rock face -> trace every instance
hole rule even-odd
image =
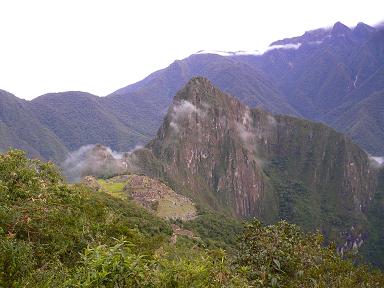
[[[248,108],[232,97],[215,88],[207,79],[198,77],[192,79],[176,96],[155,139],[147,145],[146,149],[134,153],[143,165],[141,171],[151,175],[164,178],[174,190],[192,197],[197,203],[241,217],[259,217],[269,222],[283,218],[302,225],[308,229],[321,228],[328,238],[338,239],[353,227],[356,233],[360,233],[365,222],[364,212],[375,190],[376,171],[370,167],[369,160],[366,154],[346,137],[323,125],[286,116],[274,116],[261,110]],[[150,162],[155,164],[149,172]]]
[[[183,186],[189,187],[193,193],[205,190],[205,195],[195,195],[195,197],[208,196],[208,203],[216,208],[222,206],[228,207],[238,216],[260,215],[260,203],[265,191],[263,177],[261,168],[254,145],[255,140],[250,131],[253,127],[252,113],[248,108],[235,99],[224,94],[211,85],[209,81],[203,78],[195,78],[182,90],[177,94],[166,118],[158,133],[157,137],[148,147],[153,150],[155,156],[165,162],[167,173],[181,180]]]

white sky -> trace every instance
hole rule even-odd
[[[103,96],[127,85],[140,80],[152,72],[167,66],[175,60],[184,58],[200,50],[222,50],[229,51],[262,49],[275,40],[300,35],[307,30],[330,26],[338,20],[349,26],[354,26],[360,21],[372,25],[384,20],[384,0],[320,0],[316,1],[302,0],[252,0],[221,1],[209,0],[140,0],[108,0],[0,0],[0,88],[8,91],[21,98],[31,99],[45,93],[72,90],[80,90]]]

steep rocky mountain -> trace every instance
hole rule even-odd
[[[228,93],[237,97],[244,103],[253,107],[259,106],[274,113],[280,113],[297,115],[296,111],[281,97],[280,93],[271,80],[260,71],[245,64],[230,58],[218,55],[208,54],[195,54],[185,59],[176,61],[166,68],[150,75],[142,81],[118,90],[102,100],[104,104],[111,109],[122,122],[131,125],[144,134],[153,138],[170,105],[175,94],[194,76],[202,76],[208,78],[216,85]]]
[[[5,91],[0,90],[0,151],[6,150],[10,147],[12,147],[29,151],[31,156],[40,158],[63,159],[68,151],[57,136],[48,128],[40,123],[37,117],[30,111],[28,102],[20,99]]]
[[[365,212],[375,192],[377,171],[371,165],[366,153],[345,136],[324,125],[287,116],[276,116],[259,109],[251,109],[216,88],[206,78],[194,78],[177,94],[155,139],[144,148],[126,156],[136,163],[135,171],[163,179],[176,191],[184,194],[193,199],[200,205],[240,217],[259,217],[268,222],[284,219],[297,223],[309,230],[320,228],[329,239],[346,241],[344,246],[360,245],[367,227]]]
[[[47,94],[30,101],[20,101],[29,111],[24,116],[32,119],[45,129],[40,129],[44,135],[44,130],[49,131],[65,151],[73,151],[84,145],[100,143],[108,146],[117,151],[129,151],[137,145],[142,145],[148,142],[155,134],[175,94],[193,76],[202,75],[208,77],[217,85],[225,91],[236,96],[249,105],[262,107],[272,112],[297,115],[296,111],[282,98],[279,91],[269,79],[263,73],[248,65],[223,56],[203,54],[199,55],[193,55],[187,58],[173,63],[168,67],[152,74],[140,82],[121,89],[104,98],[98,97],[91,94],[77,91]],[[8,126],[7,134],[3,133],[4,137],[9,145],[26,149],[34,155],[34,140],[27,137],[22,138],[26,143],[21,146],[11,134],[18,133]],[[60,163],[63,159],[63,154],[59,150],[51,153],[43,147],[38,147],[41,151],[40,155],[46,159],[53,160]],[[7,109],[11,110],[13,106],[9,105]],[[50,142],[48,146],[55,146]]]
[[[284,95],[287,102],[293,106],[303,117],[324,122],[342,132],[346,133],[371,154],[384,154],[382,143],[384,139],[379,131],[374,130],[382,125],[374,115],[383,112],[378,108],[371,106],[373,114],[363,113],[360,107],[364,104],[360,101],[365,101],[376,93],[384,89],[383,78],[384,72],[384,30],[360,23],[352,29],[339,22],[330,29],[322,29],[306,32],[302,36],[282,40],[272,43],[270,47],[283,47],[292,49],[271,49],[262,55],[250,55],[234,56],[234,58],[262,71],[271,77]],[[344,121],[352,111],[360,110],[359,118],[352,122]],[[355,123],[360,119],[364,120],[360,123]],[[372,102],[377,96],[368,101]],[[369,138],[363,137],[370,134]]]

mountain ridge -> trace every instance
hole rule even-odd
[[[150,75],[142,81],[118,90],[106,97],[98,97],[89,93],[76,91],[55,93],[48,93],[25,103],[33,113],[32,118],[51,131],[69,151],[76,150],[83,145],[101,143],[108,146],[117,151],[128,151],[138,145],[143,145],[154,136],[176,92],[193,76],[201,74],[206,75],[225,90],[233,95],[237,95],[246,103],[253,105],[259,105],[274,112],[283,113],[298,114],[280,97],[280,93],[273,83],[265,77],[263,73],[245,64],[218,55],[192,55],[185,59],[176,61],[166,68]],[[63,157],[56,157],[40,152],[44,158],[58,162],[64,161]],[[31,150],[29,147],[14,146]]]
[[[384,63],[383,36],[383,30],[378,27],[372,27],[363,23],[359,23],[352,29],[341,23],[337,23],[330,29],[322,29],[306,32],[302,36],[285,39],[276,44],[302,43],[299,47],[292,49],[276,49],[268,51],[262,55],[235,56],[235,58],[261,70],[268,74],[274,81],[288,102],[305,118],[317,121],[322,121],[341,132],[346,133],[371,154],[376,155],[384,154],[382,147],[383,137],[373,131],[373,127],[381,126],[382,122],[377,118],[372,118],[367,122],[376,123],[372,126],[360,124],[358,129],[353,129],[351,123],[343,122],[344,114],[357,109],[361,101],[384,88],[382,79]],[[359,135],[364,135],[366,129],[371,137],[365,139]],[[364,118],[370,118],[370,114],[366,114]],[[333,123],[343,123],[343,125],[337,125]],[[375,114],[381,112],[376,110]]]
[[[336,23],[333,28],[309,31],[298,37],[289,38],[273,42],[271,48],[261,55],[240,55],[223,56],[211,54],[198,54],[176,61],[169,66],[153,73],[141,81],[117,90],[106,97],[98,97],[88,93],[76,91],[49,93],[30,101],[22,101],[24,108],[31,111],[22,114],[34,124],[30,129],[44,141],[46,149],[40,145],[33,135],[18,137],[20,131],[15,131],[12,125],[2,123],[1,135],[4,140],[0,142],[0,149],[5,150],[12,146],[28,150],[33,155],[60,163],[68,152],[78,149],[83,145],[101,143],[119,151],[128,151],[149,141],[155,134],[172,101],[172,97],[194,76],[202,76],[210,79],[213,83],[224,91],[239,98],[242,102],[252,107],[260,107],[275,114],[285,114],[298,116],[317,121],[322,121],[351,136],[354,140],[371,154],[378,156],[384,155],[382,133],[376,133],[375,129],[384,125],[384,120],[366,113],[362,119],[368,118],[359,124],[345,121],[350,113],[357,110],[360,102],[384,88],[382,78],[384,66],[383,30],[360,23],[351,29],[340,23]],[[366,101],[371,103],[373,111],[376,105],[371,101]],[[372,115],[377,115],[381,111],[374,111]]]
[[[11,147],[15,147],[29,151],[33,157],[44,158],[44,156],[62,158],[69,152],[52,131],[40,123],[34,116],[27,105],[27,101],[20,99],[8,92],[1,90],[0,95],[0,150],[5,150]]]

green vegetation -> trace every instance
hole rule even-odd
[[[202,240],[195,240],[180,236],[175,244],[170,241],[171,229],[169,223],[147,212],[130,201],[114,197],[102,191],[91,190],[82,185],[69,185],[64,183],[56,167],[52,164],[26,158],[23,151],[12,150],[0,156],[0,287],[332,287],[382,287],[384,281],[383,274],[363,266],[354,266],[351,261],[344,260],[335,254],[335,247],[323,247],[321,234],[305,234],[296,226],[283,222],[270,226],[264,226],[256,221],[249,223],[244,230],[239,222],[211,212],[201,212],[197,218],[188,222],[175,221],[199,234]],[[226,247],[226,251],[216,247]]]
[[[242,233],[243,227],[242,222],[233,218],[221,214],[210,212],[206,210],[203,210],[198,217],[190,221],[182,223],[176,223],[181,224],[183,228],[193,231],[196,235],[200,235],[202,239],[207,246],[211,248],[221,248],[232,251],[236,245],[238,236]]]
[[[171,229],[167,223],[147,212],[133,203],[114,198],[103,192],[92,191],[81,185],[69,186],[63,182],[55,166],[49,163],[43,163],[37,160],[28,160],[22,151],[11,151],[6,154],[0,155],[0,242],[0,265],[2,273],[0,277],[0,286],[10,287],[19,285],[21,281],[27,279],[38,286],[56,279],[57,275],[75,267],[81,263],[80,255],[86,248],[101,245],[113,245],[117,239],[122,238],[135,244],[134,251],[150,255],[165,241],[170,237]]]
[[[247,225],[241,238],[238,255],[235,261],[238,271],[242,271],[244,276],[248,279],[251,286],[258,287],[346,287],[384,287],[384,276],[380,271],[372,270],[366,266],[356,266],[349,260],[344,260],[335,253],[335,246],[331,245],[326,247],[323,243],[323,238],[320,233],[304,234],[300,228],[284,221],[268,226],[264,226],[256,220]]]
[[[349,103],[330,113],[325,120],[331,125],[340,131],[348,135],[357,143],[371,154],[380,156],[383,155],[384,147],[384,120],[382,116],[382,112],[384,108],[384,91],[382,85],[384,78],[384,67],[382,67],[370,81],[376,80],[380,90],[369,95],[369,94],[362,100],[357,103]],[[375,83],[369,83],[368,87],[373,87]],[[366,89],[362,89],[364,94]]]
[[[298,119],[278,115],[277,118],[286,133],[281,133],[279,140],[285,152],[278,155],[273,155],[262,169],[272,186],[278,198],[278,219],[283,219],[299,225],[306,231],[315,231],[318,227],[324,235],[326,242],[334,241],[339,245],[345,242],[345,233],[351,233],[353,238],[363,232],[367,224],[367,218],[365,214],[365,210],[360,208],[367,205],[367,200],[375,185],[375,173],[371,168],[366,153],[344,136],[320,123],[312,123]],[[352,189],[360,190],[355,195],[351,194]],[[362,172],[357,173],[357,169]]]
[[[370,208],[367,214],[369,219],[368,234],[369,240],[362,247],[362,255],[364,255],[365,260],[382,269],[384,269],[384,225],[383,221],[384,217],[384,168],[381,168],[379,175],[378,184],[378,191],[374,197],[373,204]]]
[[[126,184],[126,182],[120,182],[108,181],[104,179],[99,179],[98,181],[103,189],[109,194],[116,197],[123,199],[127,199],[127,197],[126,193],[123,192],[123,190]]]
[[[31,110],[26,101],[19,99],[13,95],[0,89],[0,151],[6,151],[10,146],[28,151],[29,155],[35,157],[44,157],[47,159],[63,160],[68,151],[68,149],[63,145],[58,137],[48,128],[41,123],[40,123]]]
[[[130,123],[123,123],[119,118],[119,112],[109,109],[107,102],[113,102],[113,100],[102,99],[92,94],[76,91],[71,92],[51,93],[37,98],[27,103],[28,107],[39,122],[52,132],[69,151],[74,151],[85,145],[100,143],[110,147],[116,151],[128,151],[134,147],[138,142],[142,143],[146,142],[150,139],[146,132],[139,131]],[[64,159],[52,159],[56,161],[61,161]]]
[[[103,246],[99,246],[93,249],[87,249],[84,254],[82,265],[75,271],[72,279],[66,283],[70,287],[91,287],[198,287],[246,287],[246,280],[240,276],[231,266],[229,261],[225,255],[225,251],[206,251],[193,246],[187,242],[180,243],[175,246],[165,245],[165,247],[151,258],[147,256],[134,254],[131,249],[129,243],[123,242],[119,242],[115,246],[109,247]]]
[[[183,215],[194,214],[196,209],[192,202],[188,201],[180,201],[179,198],[175,197],[172,195],[166,195],[165,197],[158,201],[157,208],[157,215],[162,218],[169,218],[173,216],[177,217],[177,215]]]

